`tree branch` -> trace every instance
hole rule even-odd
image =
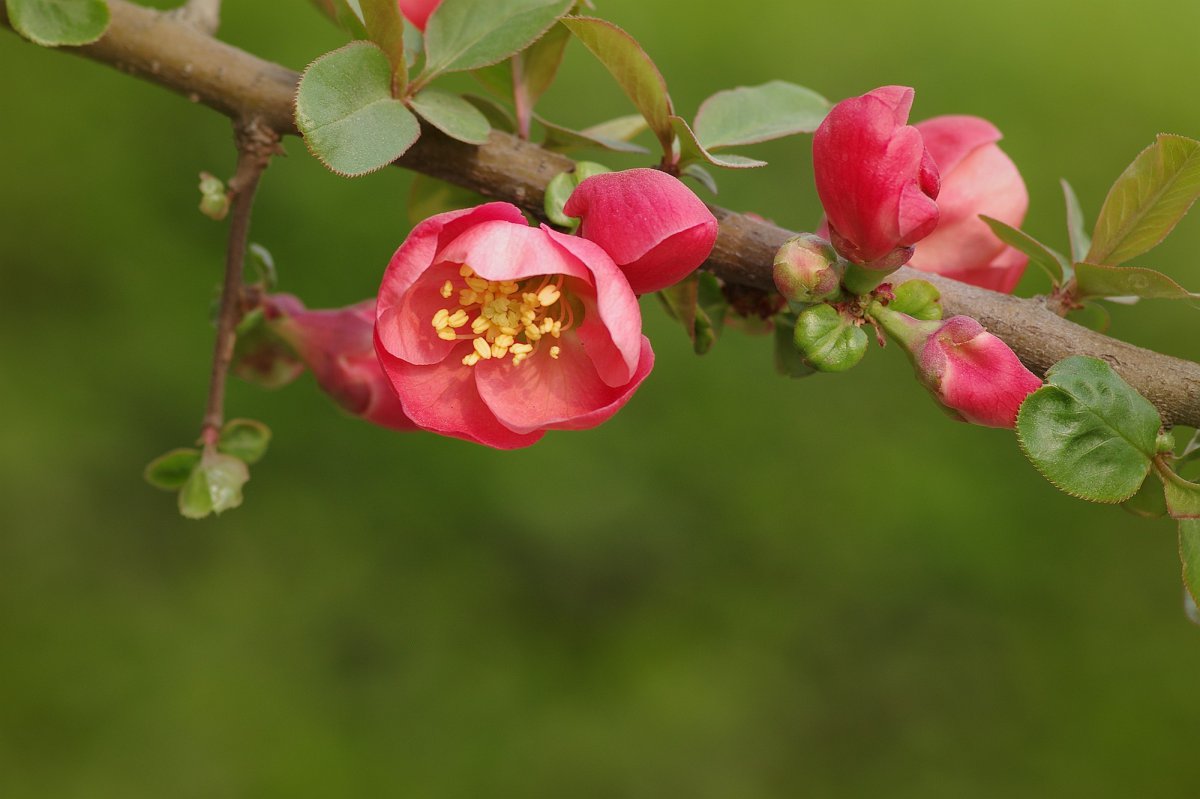
[[[299,74],[220,42],[162,12],[143,8],[122,0],[109,0],[113,21],[102,40],[82,48],[64,48],[166,87],[235,119],[258,118],[260,124],[280,134],[295,134],[293,103]],[[1040,373],[1069,355],[1089,355],[1107,360],[1134,387],[1158,407],[1167,423],[1200,426],[1200,364],[1156,353],[1088,330],[1056,315],[1039,299],[1020,299],[904,268],[894,275],[895,283],[918,277],[932,281],[940,289],[947,313],[971,315],[1008,343],[1029,367]],[[397,164],[460,185],[540,214],[544,187],[554,175],[571,167],[571,160],[504,133],[493,132],[489,144],[479,147],[458,143],[427,127],[418,142]],[[721,223],[719,239],[706,267],[726,281],[772,290],[771,269],[775,250],[792,232],[718,208],[713,209]],[[0,6],[0,24],[8,25],[7,13]]]
[[[204,33],[215,36],[220,24],[221,0],[187,0],[182,6],[168,13],[176,19],[191,25]]]

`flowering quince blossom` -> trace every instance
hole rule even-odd
[[[506,450],[531,445],[549,429],[586,429],[602,423],[623,406],[652,368],[654,357],[649,341],[641,334],[640,308],[625,276],[599,244],[542,227],[530,227],[517,207],[500,202],[436,215],[419,224],[395,253],[384,275],[378,298],[375,344],[379,360],[408,417],[422,428]]]
[[[941,175],[941,190],[936,199],[940,217],[935,230],[921,241],[909,263],[911,267],[1000,292],[1011,293],[1020,279],[1028,262],[1026,255],[999,240],[979,215],[984,214],[1017,228],[1021,227],[1028,205],[1028,192],[1015,163],[995,144],[1003,137],[995,126],[981,118],[969,116],[941,116],[915,124]]]
[[[312,370],[320,387],[348,412],[380,426],[401,430],[418,429],[407,417],[376,357],[373,342],[376,299],[370,299],[345,308],[333,310],[306,310],[298,298],[284,294],[267,297],[264,310],[273,330],[288,343]]]
[[[639,294],[653,292],[677,283],[701,265],[711,252],[717,238],[718,223],[702,201],[677,179],[659,170],[642,168],[596,175],[581,182],[564,206],[564,214],[581,220],[579,232],[582,237],[601,246],[625,274],[633,290]]]
[[[915,91],[909,87],[886,86],[836,104],[815,133],[813,143],[814,174],[817,191],[827,217],[829,240],[844,258],[867,269],[894,270],[911,258],[913,245],[933,232],[938,223],[939,173],[918,129],[906,123]]]
[[[415,27],[424,32],[426,28],[428,18],[438,6],[442,0],[398,0],[398,4],[401,14]]]

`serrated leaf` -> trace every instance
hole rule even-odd
[[[1150,299],[1196,299],[1199,295],[1190,292],[1165,274],[1147,268],[1102,265],[1082,262],[1075,264],[1076,294],[1079,298],[1092,297],[1118,298],[1135,297]]]
[[[95,42],[102,37],[110,22],[110,12],[105,0],[8,0],[6,4],[9,20],[14,30],[24,37],[37,44],[49,47],[64,46],[78,46]]]
[[[424,89],[409,100],[411,108],[429,123],[450,137],[469,144],[481,145],[487,143],[491,128],[486,117],[474,105],[457,95],[436,89]]]
[[[617,26],[604,20],[588,17],[567,17],[561,21],[607,69],[644,118],[662,146],[665,155],[671,155],[674,135],[670,118],[674,111],[665,81],[657,67],[633,37]]]
[[[226,423],[221,431],[217,447],[219,452],[239,459],[248,465],[256,463],[265,455],[271,438],[271,430],[264,424],[252,419],[235,419]]]
[[[555,152],[566,153],[581,149],[602,149],[615,152],[642,153],[649,152],[645,147],[617,138],[612,138],[601,132],[595,132],[601,125],[582,131],[573,130],[547,121],[535,115],[536,120],[545,128],[542,147]]]
[[[426,61],[420,78],[422,85],[441,73],[472,70],[499,62],[527,47],[549,29],[557,19],[570,10],[575,0],[493,0],[481,3],[476,0],[443,0],[427,21],[425,36]]]
[[[486,198],[476,192],[418,173],[414,175],[410,189],[407,212],[410,225],[415,226],[430,217],[444,212],[469,208],[486,202]]]
[[[1179,526],[1180,541],[1179,546],[1184,584],[1194,604],[1200,604],[1200,520],[1188,519],[1180,521]]]
[[[407,79],[407,63],[405,51],[405,31],[404,20],[396,0],[359,0],[367,35],[385,53],[392,67],[393,81],[392,87],[394,96],[402,97]]]
[[[1049,277],[1054,285],[1061,285],[1071,278],[1072,274],[1071,262],[1059,253],[1043,244],[1028,234],[1001,221],[985,215],[980,215],[980,219],[984,221],[1000,240],[1029,256],[1030,262],[1042,269]]]
[[[183,487],[200,460],[201,454],[199,450],[187,448],[180,448],[168,452],[151,461],[145,468],[143,475],[145,480],[152,486],[159,489],[173,491]]]
[[[1112,504],[1125,501],[1136,493],[1150,470],[1157,448],[1157,435],[1162,422],[1155,408],[1117,375],[1105,361],[1075,355],[1056,364],[1046,375],[1047,384],[1027,397],[1020,409],[1016,426],[1019,443],[1026,456],[1047,479],[1066,493],[1089,501]]]
[[[1086,260],[1086,255],[1091,245],[1091,239],[1086,230],[1086,224],[1085,217],[1076,194],[1067,180],[1061,178],[1060,182],[1063,192],[1066,211],[1066,218],[1073,262]]]
[[[733,154],[715,155],[709,152],[700,144],[691,128],[683,118],[672,115],[670,120],[679,145],[679,165],[685,165],[699,161],[723,168],[742,169],[766,166],[767,162]]]
[[[815,131],[829,111],[830,103],[822,96],[806,88],[784,81],[777,80],[751,87],[740,87],[715,93],[702,103],[694,121],[695,138],[710,152],[720,148],[758,143],[793,135]]]
[[[363,175],[384,167],[404,154],[420,136],[420,127],[415,116],[398,100],[391,96],[391,67],[385,54],[374,43],[354,42],[314,60],[301,78],[296,101],[296,122],[310,150],[332,171],[345,176]]]
[[[927,281],[918,279],[905,281],[894,288],[894,297],[888,304],[888,308],[922,321],[936,321],[942,319],[943,309],[940,299],[940,293],[936,287]]]
[[[1200,194],[1200,142],[1177,135],[1160,134],[1155,144],[1142,151],[1112,186],[1098,217],[1091,246],[1084,261],[1095,264],[1119,265],[1148,251],[1161,242],[1187,212]]]

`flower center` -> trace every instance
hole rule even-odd
[[[573,326],[574,314],[569,303],[562,298],[563,277],[549,275],[522,281],[491,281],[477,276],[471,267],[464,263],[459,272],[464,288],[456,288],[454,281],[446,280],[439,293],[448,300],[457,294],[458,308],[440,308],[430,321],[440,339],[471,341],[473,350],[461,360],[464,365],[473,366],[481,360],[502,359],[510,355],[512,364],[516,366],[538,351],[543,337],[558,338]],[[549,349],[549,357],[558,359],[561,347],[553,344]]]

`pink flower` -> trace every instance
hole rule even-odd
[[[869,269],[893,270],[903,264],[912,254],[911,246],[932,232],[938,223],[939,173],[916,128],[906,124],[915,91],[908,87],[886,86],[836,104],[815,133],[813,144],[814,175],[818,194],[827,215],[831,243],[846,259]]]
[[[309,311],[292,295],[275,295],[267,299],[265,310],[275,332],[291,345],[312,370],[320,387],[348,412],[380,426],[401,430],[418,429],[405,414],[375,355],[372,333],[375,319],[375,299],[369,299],[344,309]]]
[[[408,417],[422,428],[503,449],[532,445],[549,429],[586,429],[602,423],[624,405],[653,366],[653,351],[641,331],[640,309],[628,282],[609,255],[594,242],[527,225],[521,210],[507,203],[491,203],[471,209],[440,214],[419,224],[395,253],[385,273],[378,297],[375,345],[382,366]]]
[[[676,178],[654,169],[633,169],[593,176],[580,183],[564,206],[564,214],[581,219],[580,236],[602,247],[624,273],[634,291],[639,294],[653,292],[678,282],[702,264],[711,252],[717,238],[718,222],[703,202]]]
[[[1022,224],[1028,205],[1028,196],[1024,182],[1015,164],[995,143],[1001,138],[1000,132],[986,120],[969,116],[941,116],[916,124],[943,180],[937,201],[941,217],[935,230],[921,241],[909,263],[912,267],[992,290],[1010,293],[1019,281],[1028,262],[1028,256],[1000,241],[978,215],[985,214],[1017,228]]]
[[[442,0],[398,0],[398,4],[401,14],[414,26],[423,32],[426,28],[428,18],[437,8]]]

